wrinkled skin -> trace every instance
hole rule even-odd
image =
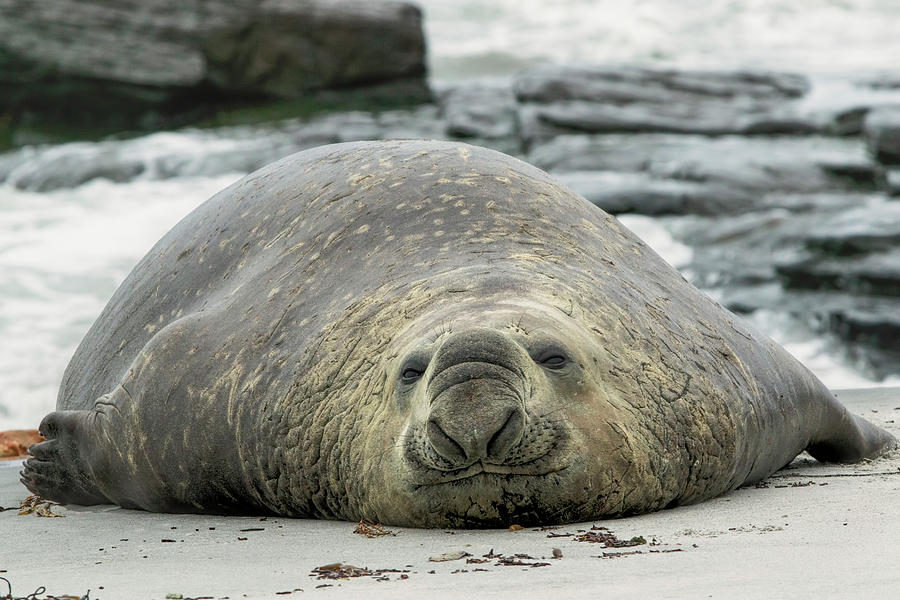
[[[888,433],[848,413],[816,378],[781,349],[695,289],[615,219],[568,191],[537,169],[496,152],[455,143],[406,141],[344,144],[301,152],[256,172],[209,200],[167,234],[123,283],[74,356],[61,385],[58,407],[40,426],[48,440],[32,447],[22,483],[48,499],[85,504],[110,502],[153,511],[259,512],[427,527],[494,526],[561,523],[648,511],[706,499],[773,473],[805,448],[822,460],[852,461],[878,454],[897,443]]]

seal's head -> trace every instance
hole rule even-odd
[[[392,493],[374,495],[373,516],[384,522],[422,526],[498,526],[566,522],[596,514],[602,505],[606,514],[627,511],[620,490],[640,488],[621,484],[639,473],[626,431],[634,417],[621,413],[593,373],[601,357],[593,350],[595,342],[580,322],[557,309],[530,302],[479,304],[473,301],[417,320],[396,337],[398,346],[391,363],[389,392],[397,426],[381,461],[383,483]]]

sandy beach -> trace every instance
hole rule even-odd
[[[82,597],[89,592],[90,599],[241,598],[287,598],[313,595],[369,598],[428,597],[636,598],[891,597],[900,586],[900,452],[858,465],[823,465],[802,456],[758,486],[743,488],[708,502],[636,517],[524,530],[419,530],[387,527],[389,534],[372,538],[356,532],[354,523],[276,518],[152,514],[109,506],[51,508],[61,519],[16,514],[28,492],[16,480],[21,461],[0,461],[0,532],[0,576],[10,580],[13,598],[26,596],[43,586],[45,595]],[[900,388],[842,391],[837,396],[854,411],[900,435]],[[617,541],[636,545],[617,547]],[[0,580],[0,595],[7,591]]]

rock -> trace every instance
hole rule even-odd
[[[861,157],[857,160],[850,158],[832,160],[826,156],[817,161],[818,167],[828,174],[844,181],[845,185],[839,187],[877,190],[886,187],[886,178],[884,168]]]
[[[875,159],[884,164],[891,165],[900,165],[900,106],[875,109],[869,112],[865,119],[863,128],[870,152]]]
[[[436,107],[427,105],[413,110],[401,110],[387,111],[379,113],[377,120],[379,127],[378,139],[410,139],[414,138],[433,139],[443,139],[444,123],[440,118]]]
[[[841,136],[858,135],[863,132],[863,125],[866,117],[872,108],[868,106],[853,106],[848,108],[837,110],[831,115],[827,128],[828,133]]]
[[[682,217],[669,221],[669,228],[676,240],[691,246],[693,259],[683,270],[691,281],[714,294],[715,298],[730,309],[744,314],[762,310],[791,315],[816,332],[841,338],[843,346],[850,345],[853,359],[877,378],[900,373],[900,245],[900,204],[869,194],[814,194],[806,195],[772,195],[764,202],[768,206],[745,214],[714,217]]]
[[[840,290],[862,294],[900,297],[900,247],[890,251],[868,254],[861,257],[827,258],[816,257],[794,263],[781,264],[777,267],[777,271],[786,287],[798,289],[827,290]]]
[[[548,66],[528,71],[517,78],[514,85],[517,98],[526,105],[520,115],[525,142],[542,141],[569,129],[597,133],[627,132],[632,133],[658,132],[715,134],[810,134],[820,130],[819,123],[796,113],[793,101],[807,93],[810,86],[803,76],[776,73],[684,71],[626,68]]]
[[[86,143],[73,143],[68,145],[48,147],[45,151],[31,152],[19,151],[20,156],[32,155],[28,159],[19,161],[6,175],[4,179],[19,189],[42,192],[63,188],[75,187],[93,179],[104,178],[118,182],[129,181],[144,173],[147,168],[146,157],[119,151],[127,147],[127,144],[102,146]]]
[[[735,134],[757,135],[768,134],[812,134],[821,131],[815,122],[786,114],[751,115],[740,115],[727,108],[717,109],[700,104],[670,105],[649,108],[641,105],[620,106],[581,102],[563,102],[546,106],[534,107],[521,113],[522,127],[526,133],[525,141],[529,143],[551,137],[565,131],[583,131],[593,133],[639,133],[660,132],[714,135]]]
[[[516,100],[510,88],[505,85],[489,86],[476,85],[455,87],[440,93],[438,99],[446,124],[446,135],[460,138],[493,139],[514,137],[517,133],[516,110]]]
[[[900,169],[896,170],[891,170],[886,173],[886,185],[888,194],[892,196],[900,196]]]
[[[754,195],[717,184],[657,178],[645,173],[625,173],[613,171],[577,171],[556,173],[555,177],[562,183],[583,196],[594,204],[613,214],[634,213],[649,215],[679,215],[683,214],[716,215],[732,212],[734,207],[752,205],[756,199]]]
[[[720,98],[746,102],[753,100],[766,101],[779,101],[801,97],[809,91],[810,86],[806,77],[791,74],[756,72],[731,72],[672,70],[620,67],[547,65],[525,72],[515,80],[515,92],[520,101],[547,103],[564,100],[584,100],[596,102],[630,103],[643,101],[661,104],[671,101],[702,100],[709,98]]]
[[[900,295],[900,262],[893,264],[900,249],[900,205],[863,194],[788,196],[768,201],[770,207],[739,215],[715,218],[697,217],[683,219],[670,225],[675,239],[694,247],[693,261],[689,266],[694,282],[702,287],[741,287],[766,284],[781,281],[787,288],[799,290],[852,290],[867,294]]]
[[[697,200],[722,190],[718,203],[703,201],[684,203],[686,213],[696,208],[702,214],[719,207],[726,213],[743,212],[765,204],[766,194],[809,193],[842,191],[875,190],[881,186],[881,169],[866,157],[863,144],[859,140],[836,138],[757,137],[747,138],[732,136],[713,138],[701,136],[653,134],[636,135],[613,134],[609,135],[565,135],[534,146],[526,156],[530,162],[557,175],[570,172],[603,171],[645,174],[648,182],[671,180],[691,184],[691,190]]]
[[[847,136],[861,134],[866,116],[874,109],[894,105],[900,105],[900,90],[885,86],[873,86],[863,80],[856,80],[851,77],[818,77],[809,94],[805,96],[795,109],[799,115],[818,124],[822,131],[831,135]]]
[[[85,143],[74,143],[34,148],[28,147],[0,155],[0,182],[20,189],[41,192],[74,187],[100,177],[123,183],[136,178],[163,179],[179,176],[211,176],[229,173],[246,173],[294,152],[319,145],[368,139],[442,137],[444,122],[438,118],[436,107],[427,105],[414,110],[373,113],[359,111],[323,115],[307,120],[289,120],[266,126],[220,128],[216,130],[184,130],[175,134],[164,132],[132,139]]]
[[[806,248],[818,255],[833,256],[854,256],[867,253],[889,251],[895,248],[900,248],[900,203],[881,202],[873,206],[863,206],[841,212],[817,225],[809,234],[805,241]]]
[[[832,290],[849,291],[864,295],[900,297],[900,204],[874,200],[861,206],[839,212],[828,217],[817,216],[817,222],[811,223],[803,241],[805,253],[777,265],[777,272],[785,287],[795,289]]]
[[[404,2],[385,2],[305,0],[205,0],[201,2],[118,0],[45,0],[41,2],[0,0],[0,111],[11,113],[16,121],[71,118],[136,125],[159,114],[183,112],[250,97],[300,97],[316,89],[362,86],[393,81],[416,81],[424,99],[425,49],[419,8]]]
[[[898,374],[900,362],[900,312],[896,303],[882,308],[868,307],[863,310],[856,309],[836,310],[829,313],[827,323],[829,331],[846,341],[856,345],[855,354],[860,355],[876,377],[884,377]]]
[[[783,311],[785,307],[785,293],[781,285],[774,283],[765,283],[756,285],[748,285],[737,287],[729,287],[725,289],[718,295],[717,300],[728,309],[738,314],[751,314],[759,310],[770,310],[774,307],[780,307]]]
[[[801,252],[803,238],[815,217],[808,214],[794,214],[781,209],[756,211],[724,217],[690,217],[671,225],[673,234],[677,240],[690,246],[694,251],[692,261],[687,267],[692,283],[706,289],[728,289],[751,287],[778,282],[774,258],[781,257],[783,261],[789,257],[798,259],[807,256]]]
[[[0,183],[8,181],[13,173],[34,159],[34,157],[41,151],[32,147],[27,147],[14,151],[0,153]]]
[[[310,90],[357,85],[411,77],[420,78],[425,74],[425,49],[420,10],[410,3],[355,0],[324,2],[320,0],[264,0],[249,14],[202,33],[201,50],[206,62],[206,79],[218,88],[230,91],[286,97],[299,97]]]
[[[868,75],[858,78],[856,84],[878,90],[900,90],[900,75],[894,72],[882,72],[874,76]]]

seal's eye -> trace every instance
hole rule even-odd
[[[422,376],[423,372],[411,367],[407,367],[402,371],[401,378],[405,383],[411,383],[417,380]]]
[[[564,368],[569,362],[567,355],[561,348],[553,346],[545,349],[534,356],[534,360],[543,367],[553,370],[558,370]]]
[[[403,383],[412,384],[421,378],[427,368],[427,362],[412,357],[405,362],[400,370],[400,377]]]
[[[566,364],[567,360],[564,356],[560,355],[553,355],[542,359],[539,363],[543,366],[550,369],[560,369]]]

